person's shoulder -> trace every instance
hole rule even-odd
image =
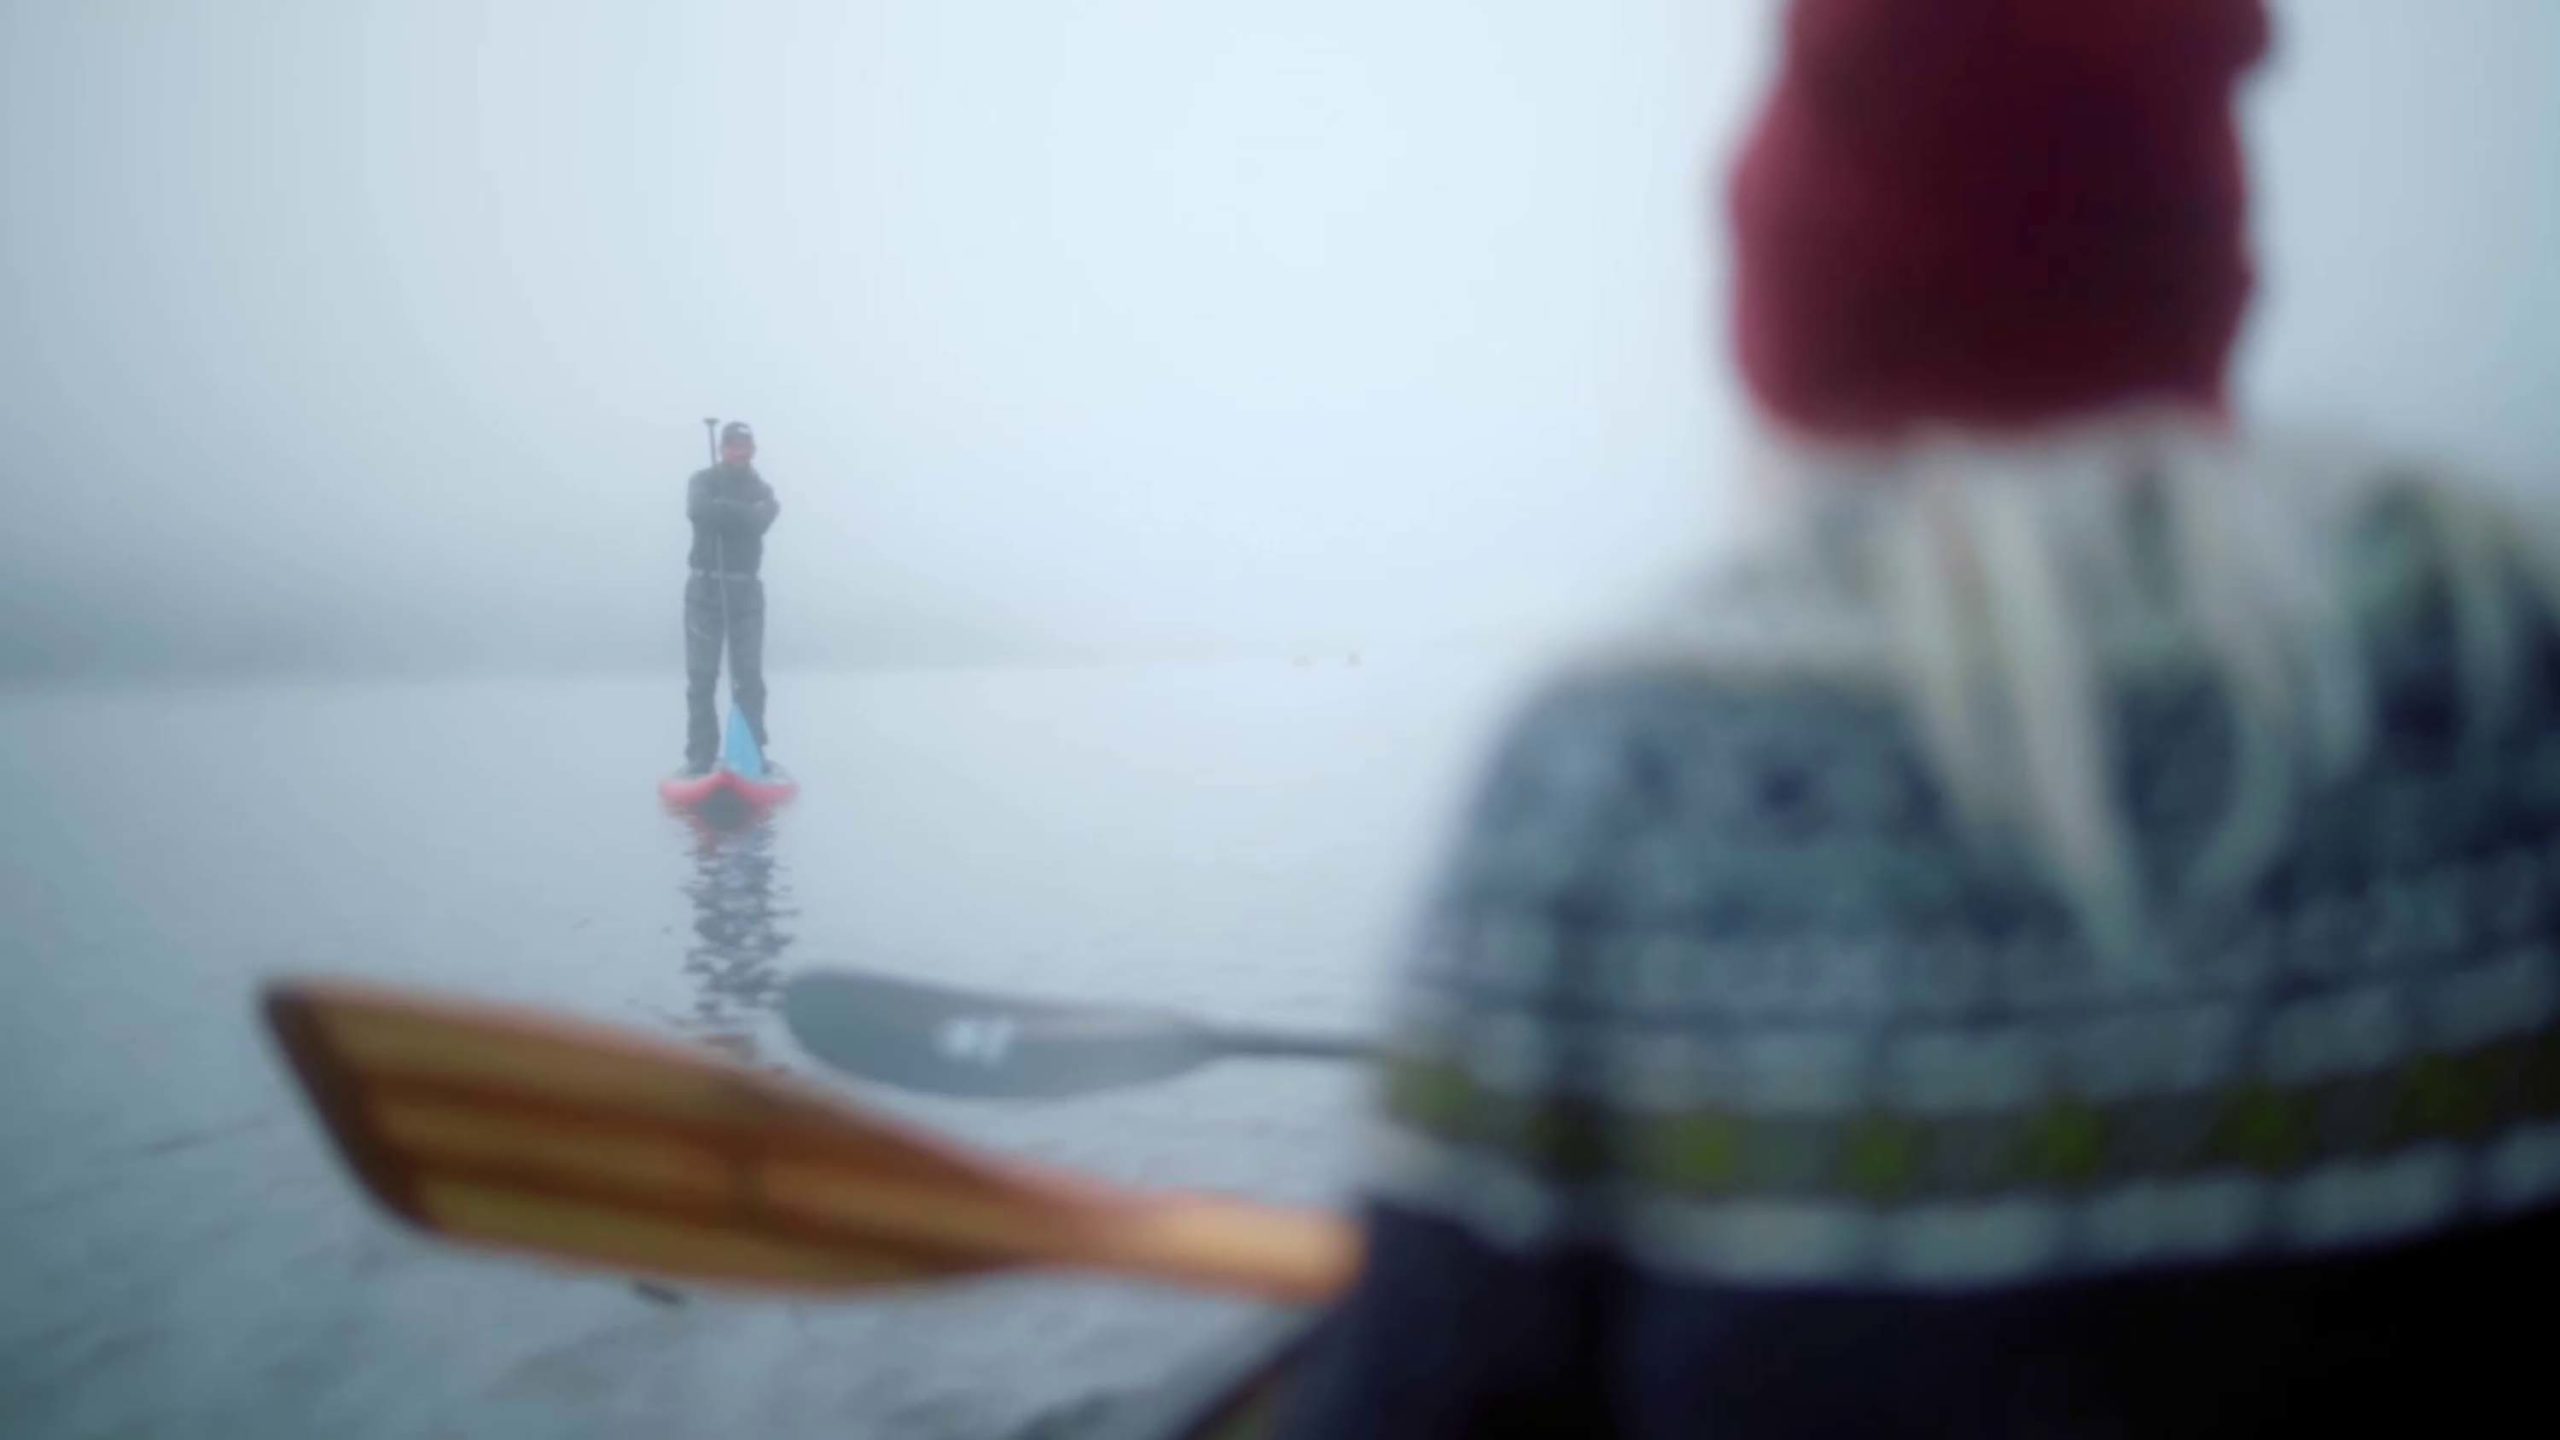
[[[2560,557],[2560,510],[2547,498],[2514,486],[2434,468],[2398,464],[2379,470],[2348,494],[2339,531],[2344,543],[2343,564],[2352,602],[2371,617],[2398,616],[2468,582],[2513,591],[2550,579],[2546,573]]]
[[[2359,491],[2342,527],[2340,566],[2346,613],[2383,709],[2435,707],[2442,691],[2472,705],[2487,701],[2508,720],[2539,731],[2560,720],[2560,509],[2544,497],[2507,483],[2433,468],[2410,467],[2385,474]]]
[[[1518,708],[1521,723],[1540,727],[1618,725],[1737,712],[1820,708],[1868,710],[1891,703],[1898,685],[1890,634],[1872,607],[1828,584],[1800,574],[1734,565],[1707,565],[1691,573],[1664,595],[1615,624],[1589,632],[1550,659]]]
[[[1875,602],[1829,557],[1782,544],[1705,557],[1615,624],[1588,635],[1562,670],[1561,682],[1575,686],[1703,693],[1826,691],[1884,693],[1897,682],[1892,630]]]
[[[1515,801],[1533,795],[1569,810],[1626,802],[1630,796],[1689,792],[1733,789],[1760,775],[1902,773],[1914,746],[1883,640],[1851,616],[1799,595],[1800,604],[1775,603],[1756,620],[1735,611],[1723,623],[1637,624],[1595,634],[1550,658],[1516,693],[1489,746],[1489,781],[1496,794]]]

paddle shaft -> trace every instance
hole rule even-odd
[[[1291,1059],[1368,1062],[1377,1059],[1381,1051],[1375,1042],[1358,1036],[1264,1030],[1219,1028],[1208,1032],[1212,1043],[1223,1056],[1236,1058]]]
[[[1059,1256],[1059,1263],[1100,1273],[1171,1283],[1209,1292],[1243,1294],[1287,1304],[1321,1304],[1339,1298],[1355,1276],[1362,1255],[1358,1233],[1337,1217],[1196,1195],[1123,1217],[1082,1255]]]
[[[723,658],[715,671],[715,681],[720,670],[734,671],[735,662],[733,636],[729,618],[728,575],[725,557],[725,537],[715,525],[714,530],[718,590],[720,599],[721,633],[719,639]],[[716,431],[718,416],[704,418],[708,458],[714,467],[722,462]],[[730,688],[734,703],[735,685],[733,676]]]

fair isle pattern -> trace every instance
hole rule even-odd
[[[1517,1246],[1601,1236],[1667,1270],[1735,1282],[1941,1289],[2078,1276],[2155,1263],[2293,1254],[2421,1234],[2560,1201],[2560,692],[2546,635],[2515,722],[2496,734],[2470,734],[2453,714],[2447,629],[2422,587],[2398,586],[2372,629],[2383,741],[2369,774],[2316,797],[2284,861],[2245,892],[2215,899],[2184,890],[2187,863],[2213,829],[2233,738],[2201,673],[2161,666],[2117,683],[2117,764],[2147,882],[2170,903],[2150,969],[2101,965],[2029,862],[1969,845],[1942,811],[1883,677],[1630,661],[1559,684],[1528,708],[1504,743],[1420,935],[1400,1006],[1377,1173],[1383,1192]]]

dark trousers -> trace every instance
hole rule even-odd
[[[763,677],[764,593],[760,580],[752,577],[720,579],[698,574],[688,578],[684,604],[688,717],[687,760],[696,765],[707,765],[719,749],[720,717],[713,704],[725,639],[733,695],[761,748],[766,742],[766,690]]]

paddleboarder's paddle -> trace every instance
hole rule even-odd
[[[265,1015],[331,1136],[366,1188],[390,1209],[439,1237],[628,1274],[758,1288],[825,1291],[902,1284],[1023,1267],[1060,1267],[1299,1303],[1322,1301],[1344,1289],[1359,1262],[1357,1230],[1341,1218],[1204,1196],[1141,1194],[982,1155],[866,1113],[832,1094],[661,1041],[586,1023],[353,982],[287,980],[265,990]]]
[[[1168,1012],[1086,1007],[984,994],[857,972],[833,970],[799,974],[785,988],[782,1012],[796,1040],[822,1062],[851,1075],[912,1091],[965,1097],[1058,1098],[1170,1078],[1222,1059],[1244,1057],[1362,1059],[1374,1053],[1369,1043],[1355,1038],[1218,1027]]]

